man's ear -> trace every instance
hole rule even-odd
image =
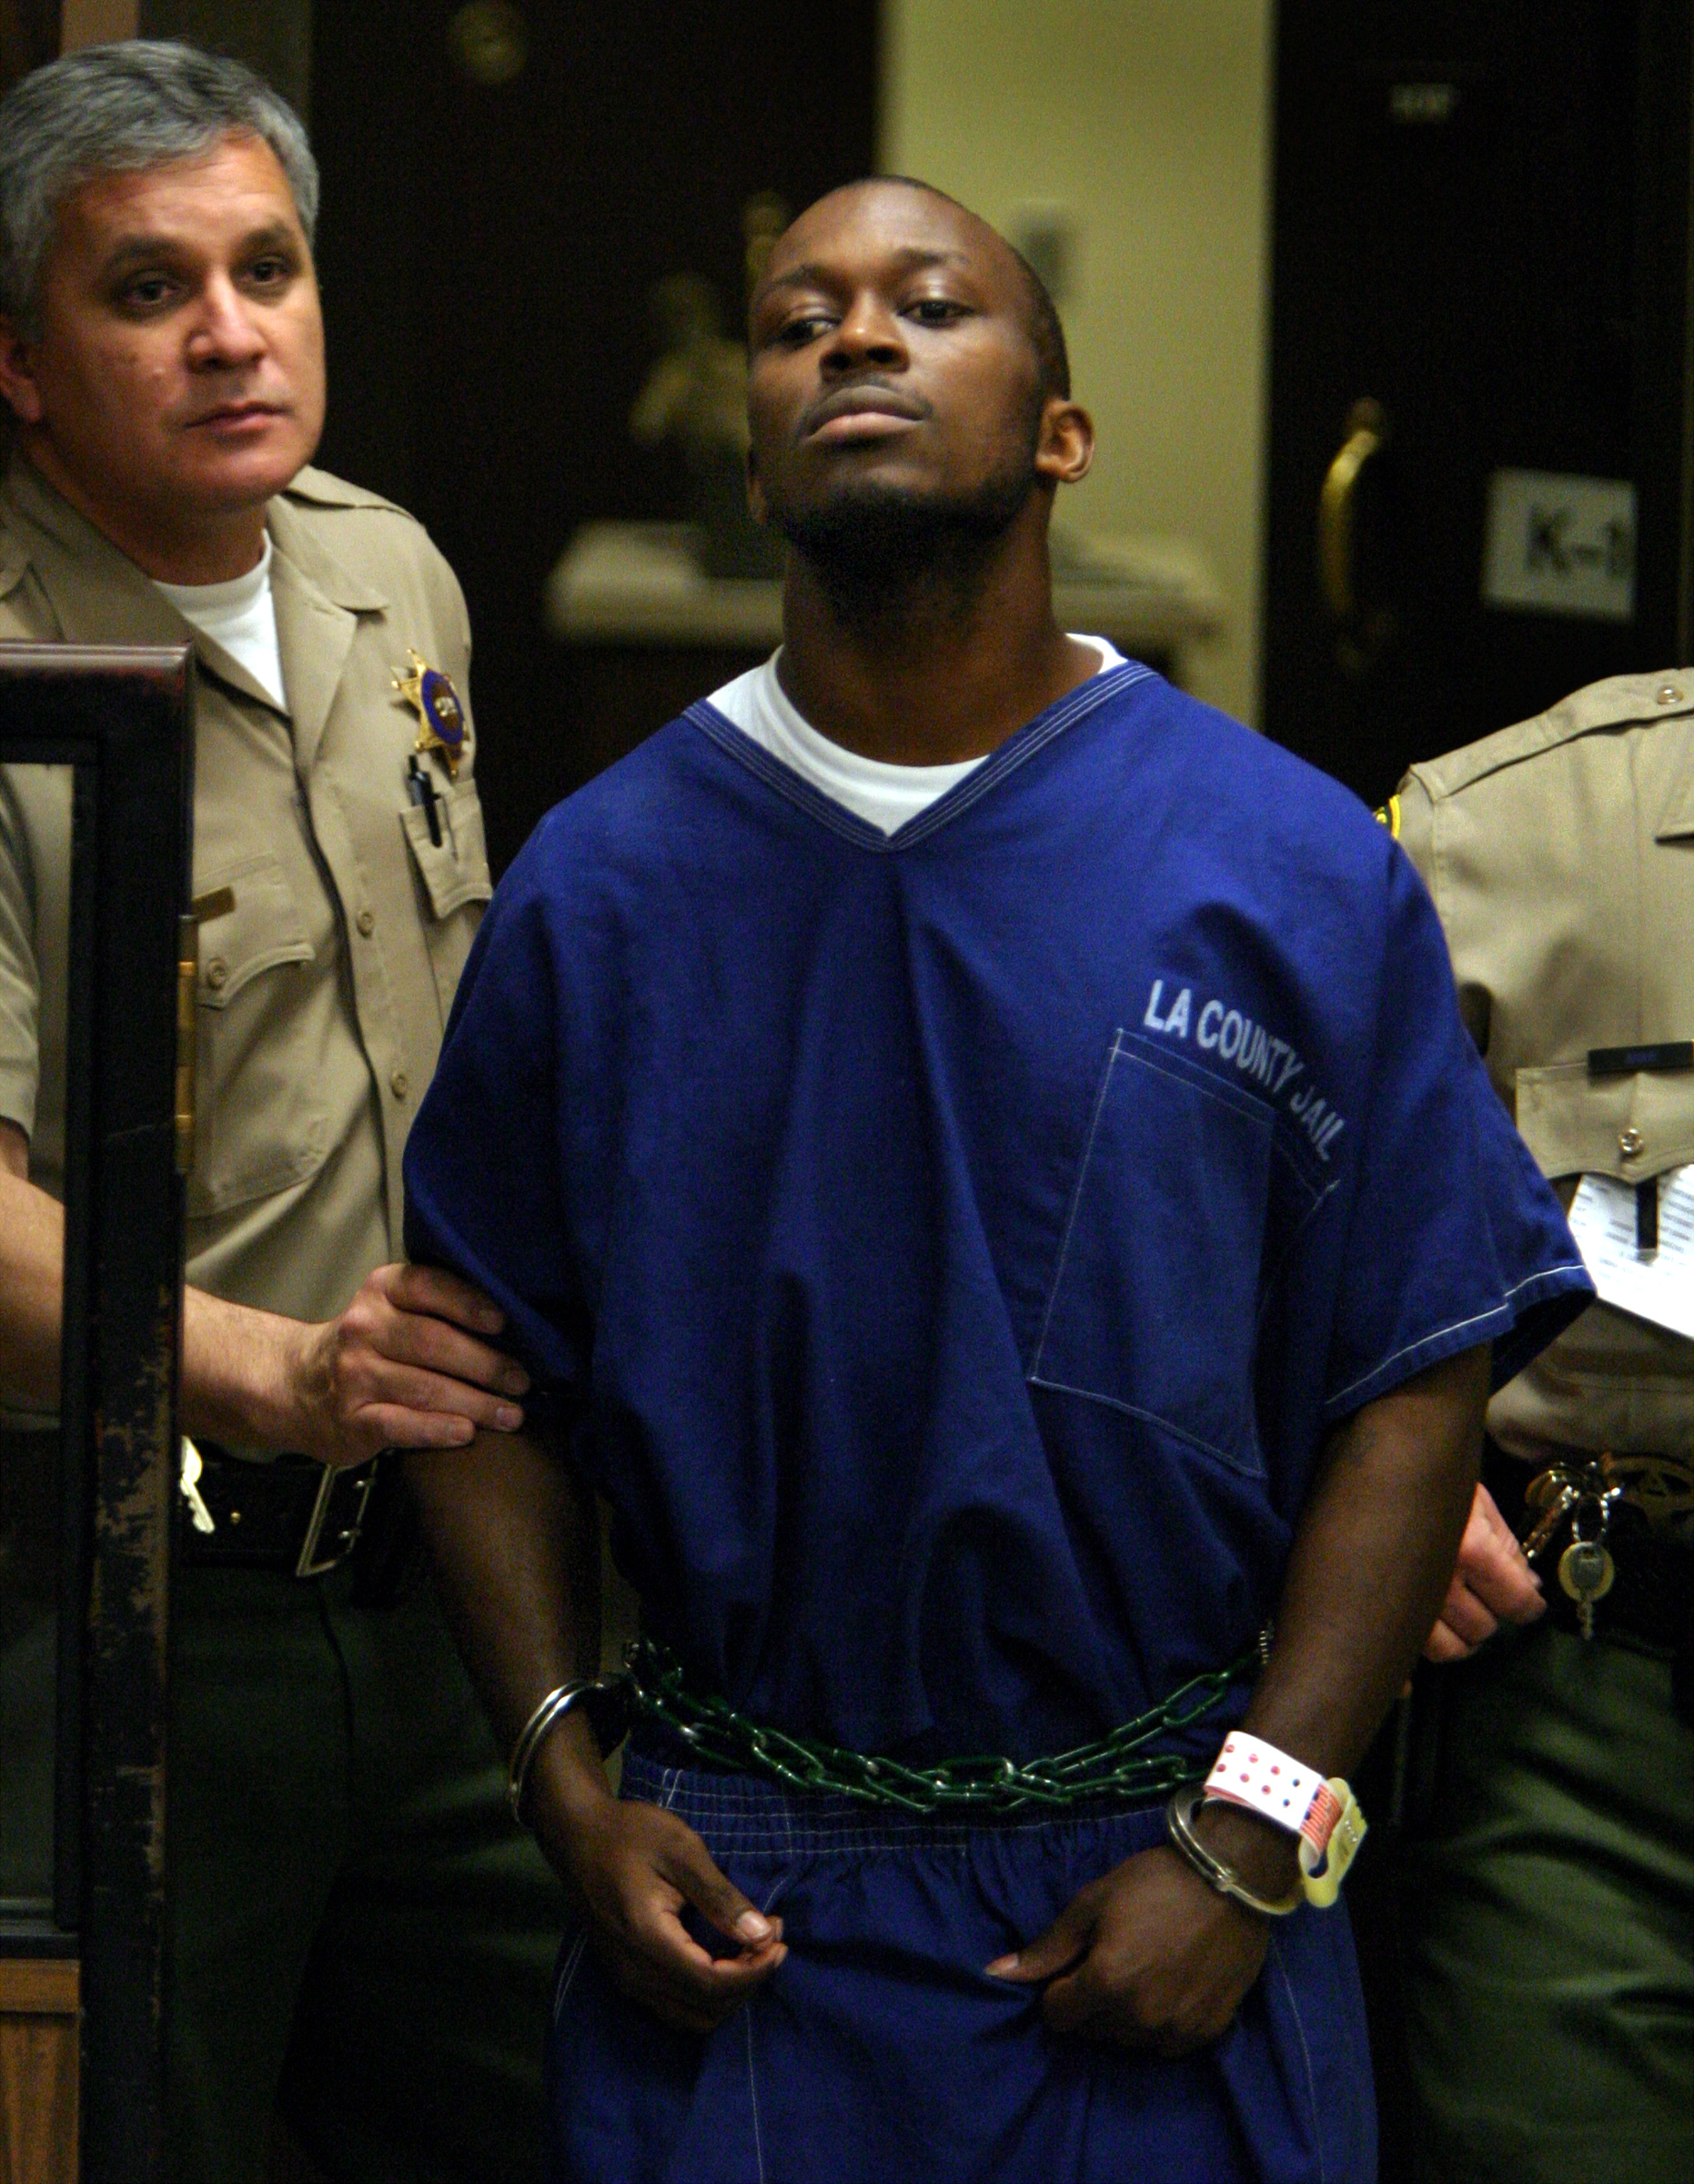
[[[1094,432],[1091,416],[1081,405],[1064,398],[1053,397],[1044,405],[1034,462],[1038,475],[1054,485],[1081,482],[1091,468],[1094,446]]]
[[[25,339],[13,320],[0,316],[0,392],[20,423],[34,424],[41,421],[43,407],[33,368],[33,345]]]

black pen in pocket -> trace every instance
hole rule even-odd
[[[439,799],[431,778],[414,754],[408,759],[408,787],[412,803],[424,810],[432,846],[441,847],[443,839],[438,805]]]

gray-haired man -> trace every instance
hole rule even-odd
[[[0,381],[16,442],[0,492],[0,638],[194,643],[199,666],[194,886],[200,920],[200,1140],[189,1185],[184,1420],[203,1448],[210,1535],[187,1529],[176,1596],[170,1787],[169,2174],[179,2181],[255,2178],[276,2100],[335,2178],[519,2177],[539,2166],[539,2083],[531,2051],[560,1912],[556,1882],[509,1822],[493,1749],[427,1592],[371,1606],[348,1563],[305,1577],[304,1532],[334,1474],[388,1443],[449,1445],[519,1422],[522,1377],[486,1342],[499,1318],[467,1286],[398,1269],[401,1152],[489,885],[464,695],[469,640],[459,586],[417,525],[392,505],[307,468],[324,414],[323,333],[309,247],[318,179],[298,121],[255,76],[186,47],[137,42],[80,53],[24,81],[0,107]],[[14,1405],[51,1405],[56,1384],[61,1222],[53,1192],[61,1132],[67,807],[62,787],[20,768],[0,777],[0,1389]]]

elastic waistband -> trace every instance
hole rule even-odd
[[[646,1725],[638,1725],[624,1751],[620,1794],[627,1799],[652,1804],[676,1813],[719,1855],[805,1856],[823,1855],[862,1855],[890,1849],[963,1849],[987,1835],[1054,1835],[1082,1824],[1144,1822],[1151,1838],[1163,1839],[1162,1800],[1134,1804],[1111,1797],[1088,1800],[1062,1811],[925,1815],[865,1804],[836,1794],[791,1791],[754,1775],[674,1765],[649,1747]]]

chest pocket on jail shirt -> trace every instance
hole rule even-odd
[[[1032,1381],[1091,1398],[1159,1427],[1243,1473],[1263,1477],[1265,1466],[1255,1415],[1254,1371],[1264,1283],[1280,1255],[1276,1228],[1291,1232],[1316,1197],[1276,1143],[1276,1116],[1265,1103],[1199,1068],[1179,1052],[1119,1030],[1110,1049],[1062,1239],[1056,1271],[1030,1373]]]
[[[196,877],[197,899],[230,892],[232,905],[201,921],[198,946],[196,1150],[187,1188],[187,1210],[192,1217],[218,1213],[302,1181],[323,1164],[328,1129],[309,1024],[316,956],[298,905],[276,855],[260,851]]]
[[[474,783],[466,781],[439,790],[436,809],[441,841],[432,841],[426,810],[415,805],[399,814],[421,888],[423,925],[443,1026],[449,1014],[483,909],[492,892],[480,806]]]

